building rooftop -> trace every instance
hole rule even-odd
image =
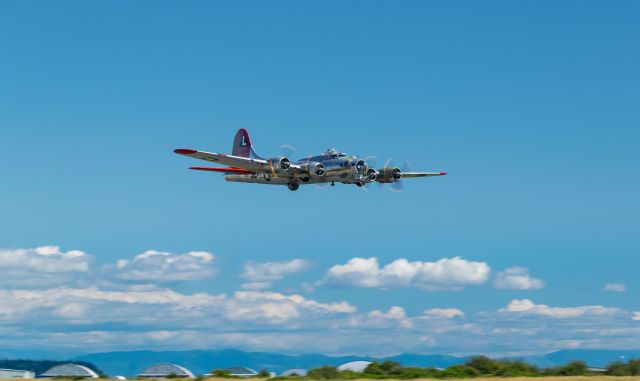
[[[257,375],[259,373],[254,370],[250,368],[244,367],[231,367],[231,368],[224,369],[229,372],[231,375],[241,377],[249,377]]]
[[[77,364],[70,363],[54,366],[39,376],[42,377],[76,377],[95,378],[99,377],[97,373],[91,369],[85,366]]]
[[[167,363],[163,363],[161,364],[157,364],[147,368],[139,374],[139,377],[147,377],[151,378],[156,377],[160,377],[175,376],[189,378],[195,378],[194,374],[189,370],[179,365]]]
[[[368,361],[352,361],[354,362],[350,362],[340,365],[337,369],[341,371],[349,370],[350,371],[362,373],[372,362]]]
[[[291,376],[295,375],[302,376],[306,376],[308,372],[306,369],[297,368],[293,368],[285,371],[282,374],[281,372],[281,376]]]

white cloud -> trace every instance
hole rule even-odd
[[[544,287],[544,283],[542,280],[534,278],[529,275],[528,269],[521,267],[510,267],[503,271],[497,273],[492,286],[497,289],[510,290],[532,290],[539,289]]]
[[[633,312],[632,320],[636,321],[640,321],[640,311],[635,311],[637,312]]]
[[[387,312],[376,310],[369,312],[368,317],[375,320],[383,320],[394,321],[402,327],[407,328],[413,327],[411,320],[407,316],[404,308],[397,306],[391,306]]]
[[[246,290],[261,290],[269,288],[272,286],[272,282],[250,282],[246,283],[242,283],[241,287]]]
[[[321,303],[313,300],[307,299],[301,295],[295,294],[290,295],[274,292],[246,291],[239,291],[234,293],[235,299],[239,301],[248,302],[253,305],[257,303],[267,302],[286,303],[302,307],[311,311],[331,313],[352,313],[358,311],[355,307],[346,302]]]
[[[119,260],[116,265],[114,276],[118,279],[127,281],[138,282],[155,282],[159,283],[166,282],[189,281],[209,278],[215,275],[217,270],[215,266],[215,256],[209,252],[201,251],[193,251],[182,254],[175,254],[153,250],[149,250],[135,257],[131,260]]]
[[[257,290],[271,287],[272,282],[275,281],[282,280],[285,276],[297,273],[310,267],[310,262],[302,259],[294,259],[289,261],[267,262],[260,263],[258,262],[247,262],[244,267],[244,271],[241,277],[249,282],[242,285],[243,288]]]
[[[31,249],[0,249],[0,268],[4,270],[9,269],[24,268],[41,272],[59,273],[66,272],[88,272],[91,258],[85,252],[77,250],[73,250],[66,252],[61,251],[58,246],[43,246]]]
[[[350,316],[346,324],[351,327],[359,329],[387,329],[400,327],[406,329],[412,328],[413,326],[412,319],[407,316],[405,309],[399,306],[392,306],[387,311],[379,310],[373,310],[365,314],[355,315]]]
[[[463,311],[453,308],[432,308],[423,312],[423,317],[432,318],[444,318],[448,319],[458,317],[462,317],[465,315]]]
[[[82,251],[74,250],[64,252],[57,246],[42,246],[42,247],[22,249],[0,249],[0,286],[7,288],[47,286],[58,285],[70,282],[87,274],[90,270],[90,264],[94,258]]]
[[[499,310],[499,312],[538,315],[555,318],[573,318],[585,315],[601,315],[608,316],[617,314],[622,311],[617,308],[606,307],[598,305],[571,307],[552,307],[542,304],[536,304],[528,299],[515,299],[510,302],[508,306]]]
[[[334,286],[380,288],[403,287],[414,287],[426,290],[459,290],[465,286],[483,284],[488,278],[491,268],[484,262],[475,262],[466,260],[459,257],[449,258],[443,258],[435,262],[408,261],[407,259],[398,259],[380,268],[377,258],[361,258],[355,257],[343,265],[335,265],[328,270],[325,279],[319,283]]]
[[[370,311],[369,316],[379,318],[386,319],[390,319],[397,320],[406,319],[407,316],[404,308],[397,306],[391,306],[387,312],[383,312],[379,310]]]
[[[608,292],[624,292],[626,291],[626,287],[624,284],[618,283],[608,283],[604,286],[603,291]]]

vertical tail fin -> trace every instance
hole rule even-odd
[[[233,145],[232,155],[237,156],[243,157],[260,158],[254,150],[251,141],[250,137],[247,130],[241,127],[236,133]]]

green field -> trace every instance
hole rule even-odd
[[[532,379],[543,381],[640,381],[640,376],[615,376],[596,375],[592,376],[552,376],[530,377],[481,377],[473,378],[474,381],[532,381]],[[207,381],[229,381],[229,378],[206,378]],[[412,381],[434,381],[432,380],[443,381],[440,379],[433,379],[424,378],[420,379],[415,379]],[[449,379],[446,381],[468,381],[471,379]],[[249,380],[258,381],[263,381],[267,379],[252,378]],[[393,379],[388,379],[384,381],[405,381],[407,380]],[[14,381],[17,379],[7,379],[7,381]],[[64,380],[62,379],[56,378],[56,380]],[[175,378],[170,380],[176,380]],[[0,379],[2,381],[5,379]]]
[[[596,375],[592,376],[553,376],[531,377],[481,377],[473,378],[474,381],[532,381],[532,379],[543,381],[640,381],[640,376],[615,376]],[[229,381],[229,378],[206,378],[207,381]],[[420,379],[415,379],[412,381],[431,381],[436,380],[443,381],[439,379],[433,379],[424,378]],[[446,381],[468,381],[471,379],[449,379]],[[258,381],[263,381],[267,379],[252,378],[249,380]],[[388,379],[384,381],[405,381],[407,380],[393,379]],[[14,381],[17,379],[0,379],[0,381]],[[64,379],[56,378],[56,380],[62,380]],[[176,380],[175,378],[170,380]]]

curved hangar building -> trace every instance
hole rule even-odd
[[[143,372],[138,375],[138,377],[145,378],[166,378],[170,376],[174,377],[189,378],[195,378],[194,374],[189,370],[179,365],[173,364],[166,363],[162,364],[157,364],[147,368]]]
[[[250,368],[244,367],[242,367],[238,366],[240,367],[233,367],[225,369],[232,376],[242,378],[253,377],[258,375],[258,372]]]
[[[341,371],[349,371],[361,373],[373,362],[367,361],[352,361],[354,362],[350,362],[340,365],[337,369]]]
[[[96,372],[89,368],[85,366],[77,364],[70,363],[54,366],[39,376],[43,378],[64,377],[72,377],[95,378],[99,378],[99,376]]]
[[[290,369],[282,373],[281,376],[286,376],[284,377],[291,376],[298,376],[303,377],[307,375],[308,371],[306,369],[296,368],[292,368],[294,369]]]
[[[34,379],[35,377],[35,373],[31,371],[22,370],[6,369],[0,369],[0,379]]]

